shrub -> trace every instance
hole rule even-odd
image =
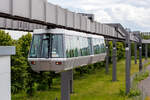
[[[131,97],[129,98],[133,97],[140,96],[141,92],[139,91],[141,90],[131,89],[128,95],[128,97]]]
[[[145,72],[141,72],[140,74],[136,74],[136,76],[134,80],[138,82],[142,80],[143,80],[149,76],[149,72],[147,71]]]

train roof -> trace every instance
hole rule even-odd
[[[33,33],[36,34],[43,34],[47,33],[52,34],[63,34],[67,35],[80,36],[86,37],[99,38],[103,38],[104,40],[104,37],[102,36],[97,35],[93,35],[86,33],[82,32],[78,32],[70,30],[63,29],[57,28],[55,29],[46,29],[48,30],[44,29],[35,29]]]

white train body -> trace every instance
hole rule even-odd
[[[61,72],[67,70],[68,70],[81,66],[89,64],[92,64],[100,61],[104,61],[106,55],[105,48],[105,44],[104,37],[96,35],[91,35],[86,33],[78,32],[62,29],[51,29],[47,30],[39,29],[38,30],[34,30],[33,38],[32,40],[31,47],[28,59],[33,70],[37,72],[44,71],[50,71]]]

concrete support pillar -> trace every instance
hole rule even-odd
[[[148,44],[145,44],[145,58],[147,61],[148,57]]]
[[[106,40],[106,54],[107,52],[106,59],[106,74],[110,73],[109,72],[109,41]]]
[[[117,81],[117,75],[116,62],[117,53],[116,44],[116,40],[113,40],[113,46],[112,59],[113,64],[112,73],[112,81]]]
[[[69,75],[70,73],[69,77],[70,75],[70,92],[72,95],[73,91],[73,69],[69,71]]]
[[[70,100],[70,71],[64,71],[66,72],[61,72],[61,100]]]
[[[135,41],[134,46],[134,61],[136,65],[137,63],[137,43]]]
[[[126,93],[128,94],[130,91],[130,75],[131,61],[131,47],[130,42],[129,38],[130,40],[129,34],[126,34],[126,46],[125,50],[126,56],[126,64],[125,62],[126,66],[126,69],[125,67],[126,71],[126,78],[125,76],[126,82]]]

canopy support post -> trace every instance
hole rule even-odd
[[[110,73],[109,72],[109,42],[110,41],[106,40],[106,54],[107,52],[106,57],[106,74]]]
[[[128,32],[126,35],[126,46],[125,50],[126,58],[126,69],[125,67],[126,71],[126,76],[125,74],[126,78],[125,76],[126,82],[126,93],[128,94],[130,91],[130,86],[131,88],[130,84],[131,86],[130,81],[130,75],[131,61],[131,50],[130,46],[131,48],[130,41],[130,36]]]
[[[145,44],[145,60],[149,59],[148,58],[148,44]]]
[[[142,71],[142,41],[140,37],[139,40],[139,71]]]
[[[116,69],[116,56],[117,58],[116,53],[117,55],[116,46],[116,40],[113,40],[113,47],[112,60],[113,64],[112,75],[112,81],[117,81],[117,77],[116,72],[117,72]]]
[[[136,65],[137,63],[137,43],[135,41],[134,46],[134,61]]]

